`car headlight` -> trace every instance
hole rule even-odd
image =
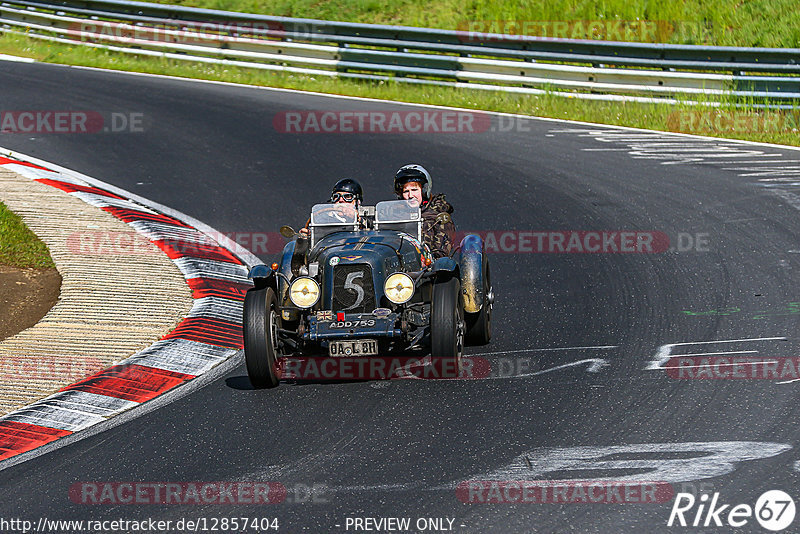
[[[290,299],[294,304],[300,308],[310,308],[318,301],[320,294],[320,289],[317,282],[311,278],[305,277],[299,277],[291,283],[289,294]]]
[[[389,276],[384,283],[384,292],[389,301],[395,304],[402,304],[410,300],[414,293],[414,282],[407,274],[401,273],[396,273]]]

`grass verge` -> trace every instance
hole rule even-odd
[[[51,258],[47,247],[22,221],[20,217],[9,210],[4,204],[0,201],[0,264],[20,268],[56,268]]]
[[[0,53],[22,56],[48,62],[185,77],[353,96],[529,115],[666,131],[678,131],[703,135],[800,146],[800,107],[788,112],[736,108],[733,101],[723,101],[719,108],[687,103],[678,104],[592,101],[549,94],[539,95],[526,95],[448,87],[420,86],[394,81],[372,82],[265,71],[254,69],[139,56],[68,44],[52,43],[12,34],[1,34],[0,39]]]
[[[677,0],[663,1],[641,0],[552,0],[529,2],[511,0],[154,0],[159,3],[280,16],[354,22],[403,25],[442,29],[532,35],[557,38],[595,39],[718,45],[791,48],[800,46],[800,11],[795,0]]]

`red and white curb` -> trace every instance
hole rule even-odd
[[[248,265],[260,263],[256,257],[218,232],[185,215],[94,179],[37,159],[0,149],[0,165],[21,175],[62,190],[122,220],[159,247],[182,272],[194,298],[192,310],[173,330],[147,348],[106,369],[63,388],[53,395],[0,417],[0,462],[33,450],[59,439],[87,429],[157,397],[202,375],[238,353],[242,348],[242,304],[245,292],[251,285],[247,277]]]

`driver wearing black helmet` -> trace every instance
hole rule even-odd
[[[449,256],[452,252],[454,235],[456,230],[451,215],[454,208],[446,201],[444,193],[431,196],[432,180],[428,171],[420,165],[410,164],[402,167],[397,171],[394,181],[394,189],[398,199],[415,200],[421,207],[421,213],[423,221],[423,241],[430,248],[434,258]]]
[[[357,211],[363,199],[363,195],[362,188],[358,181],[350,178],[346,178],[339,181],[333,186],[329,202],[333,203],[337,203],[352,205],[346,208],[342,206],[343,209],[351,209]],[[306,223],[304,227],[299,230],[300,238],[308,238],[309,232],[310,218]]]

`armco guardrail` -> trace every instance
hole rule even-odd
[[[506,35],[278,17],[119,0],[70,0],[49,3],[25,0],[14,0],[0,4],[0,24],[5,32],[22,33],[32,37],[105,48],[134,54],[158,55],[181,60],[217,62],[255,68],[368,79],[393,79],[404,82],[452,85],[465,84],[472,88],[514,92],[571,91],[570,96],[596,98],[606,95],[645,95],[649,97],[705,95],[728,95],[754,100],[784,102],[800,99],[800,49],[771,49],[697,46],[542,38]]]

